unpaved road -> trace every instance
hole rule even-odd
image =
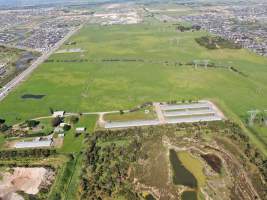
[[[166,121],[163,115],[162,110],[160,106],[160,103],[153,103],[154,107],[158,117],[158,119],[161,124],[165,124],[166,122]]]

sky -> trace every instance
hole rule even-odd
[[[89,2],[89,0],[85,1],[87,0],[0,0],[0,5],[1,7],[6,6],[14,6],[16,7],[30,5],[40,5],[54,3],[58,3],[75,2]]]

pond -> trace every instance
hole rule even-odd
[[[190,152],[186,151],[179,151],[177,154],[184,167],[191,172],[196,179],[197,179],[198,187],[200,187],[204,186],[206,181],[206,177],[203,171],[204,171],[204,166],[199,157],[197,157],[193,156]]]
[[[33,60],[37,58],[38,57],[31,52],[23,52],[21,56],[17,61],[16,64],[16,68],[18,69],[22,69],[28,67],[28,66],[31,62]]]
[[[221,173],[222,166],[222,162],[220,158],[217,156],[213,154],[205,154],[201,155],[201,156],[214,171],[218,173]]]
[[[185,168],[181,161],[178,157],[176,151],[172,149],[170,149],[170,155],[169,153],[171,165],[173,170],[173,183],[177,185],[182,185],[187,186],[193,188],[197,188],[198,185],[197,180],[191,172]]]
[[[184,191],[182,194],[182,200],[197,200],[198,198],[197,197],[197,193],[194,191]]]

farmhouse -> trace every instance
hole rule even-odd
[[[58,133],[58,137],[63,138],[64,138],[65,134],[64,133],[60,133],[59,135]]]
[[[53,117],[64,117],[65,111],[56,111],[54,112],[53,113]]]
[[[76,133],[84,133],[86,130],[86,128],[84,127],[77,127],[76,129]]]
[[[64,128],[64,126],[67,126],[65,125],[69,126],[69,124],[67,123],[62,122],[64,123],[60,123],[59,127]]]

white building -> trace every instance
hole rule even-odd
[[[64,123],[60,123],[59,127],[64,128],[65,125],[69,125],[68,124],[63,122]]]
[[[84,127],[77,127],[76,129],[76,133],[84,133],[86,130],[86,128]]]
[[[33,141],[26,141],[18,142],[15,144],[15,148],[19,149],[22,148],[39,148],[50,147],[52,144],[52,140],[37,141],[35,140]]]
[[[56,111],[54,112],[53,113],[53,117],[64,117],[65,111]]]

